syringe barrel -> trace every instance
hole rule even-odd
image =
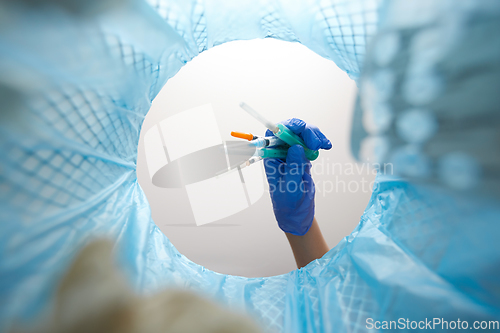
[[[287,144],[276,136],[269,136],[264,138],[268,141],[267,144],[268,147],[278,146],[282,146]]]
[[[287,155],[288,150],[286,149],[273,149],[259,148],[261,149],[257,149],[257,155],[263,158],[276,158],[285,160]]]
[[[268,141],[266,141],[266,138],[260,137],[256,137],[258,138],[251,141],[250,142],[252,145],[258,148],[264,148],[268,146]]]
[[[250,142],[250,144],[258,148],[262,148],[278,146],[284,146],[289,147],[288,145],[277,137],[275,136],[270,136],[266,137],[258,137]]]
[[[314,161],[319,155],[319,151],[309,149],[301,138],[286,127],[285,125],[279,123],[275,126],[279,129],[273,134],[283,141],[291,146],[296,145],[301,145],[304,149],[305,155],[310,161]]]

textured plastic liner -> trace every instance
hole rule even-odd
[[[0,135],[0,315],[1,329],[6,330],[13,320],[30,320],[43,312],[62,274],[79,248],[95,236],[116,239],[116,250],[135,288],[143,293],[168,286],[179,286],[191,288],[231,306],[244,309],[270,330],[281,332],[346,332],[367,331],[366,319],[397,321],[400,317],[414,321],[436,318],[452,320],[497,320],[500,316],[500,223],[499,202],[452,192],[436,185],[413,185],[394,178],[378,177],[379,183],[357,228],[325,256],[302,269],[274,277],[251,279],[214,273],[190,261],[179,253],[151,219],[150,207],[138,183],[135,170],[140,129],[151,102],[164,84],[188,61],[204,50],[231,40],[271,37],[303,44],[324,57],[332,60],[353,79],[358,79],[368,40],[376,31],[380,2],[373,0],[334,1],[184,1],[70,1],[32,7],[34,2],[1,2],[0,7],[0,81],[1,110]],[[405,1],[408,11],[428,5],[430,1]],[[473,2],[459,1],[461,10],[473,10]]]

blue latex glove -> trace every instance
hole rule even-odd
[[[265,169],[270,189],[270,193],[273,206],[274,213],[280,228],[285,232],[300,236],[306,234],[311,226],[314,218],[315,206],[314,200],[315,192],[315,186],[310,173],[311,163],[305,156],[303,147],[299,145],[293,145],[288,151],[286,163],[279,159],[274,159],[268,158],[264,160]],[[313,150],[324,149],[330,149],[333,145],[316,126],[310,125],[299,119],[293,118],[280,123],[288,127],[291,131],[300,136],[303,140],[308,148]],[[265,136],[271,136],[274,134],[268,129]]]

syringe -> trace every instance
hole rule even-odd
[[[258,148],[255,153],[250,159],[239,166],[241,168],[248,166],[265,158],[276,158],[285,160],[287,155],[288,150],[286,149],[274,149]]]
[[[282,140],[275,136],[263,137],[256,136],[250,133],[235,132],[233,130],[230,135],[237,138],[245,139],[251,142],[249,143],[257,148],[261,148],[277,146],[289,146],[284,142]]]
[[[274,124],[265,118],[245,103],[241,101],[240,107],[260,122],[266,127],[272,131],[274,135],[286,143],[291,146],[296,144],[301,145],[304,149],[305,155],[308,159],[312,161],[316,159],[319,155],[319,151],[309,149],[301,138],[290,130],[283,124]]]
[[[286,159],[287,153],[290,146],[286,144],[267,148],[268,146],[267,140],[264,138],[260,138],[241,145],[234,145],[234,144],[227,148],[227,153],[230,154],[244,156],[250,152],[249,156],[258,156],[262,158],[273,158]]]
[[[237,166],[237,168],[241,169],[245,167],[255,163],[265,158],[276,158],[285,160],[288,152],[288,147],[280,146],[282,147],[270,148],[272,149],[264,148],[256,148],[253,154],[248,160]],[[239,154],[243,155],[248,152],[244,149],[240,150],[233,148],[227,153]],[[217,174],[218,177],[225,171],[222,171]]]

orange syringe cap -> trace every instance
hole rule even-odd
[[[253,140],[254,138],[254,136],[252,134],[248,133],[236,132],[232,131],[231,134],[231,136],[238,138],[245,139],[249,141]]]

